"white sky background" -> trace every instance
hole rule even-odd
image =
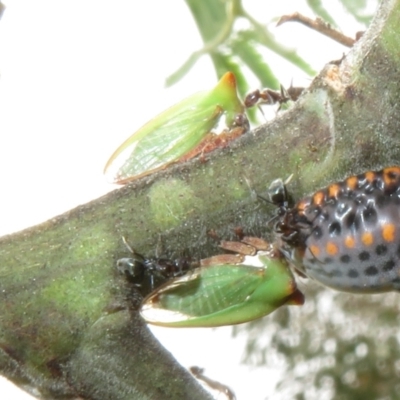
[[[164,88],[165,78],[183,64],[192,51],[202,46],[200,35],[184,2],[159,0],[136,1],[72,0],[65,2],[50,0],[3,0],[7,8],[0,22],[0,177],[2,192],[0,203],[0,236],[32,226],[96,198],[116,188],[105,181],[102,172],[105,163],[117,146],[148,120],[169,106],[200,90],[207,90],[216,84],[216,76],[208,57],[203,57],[183,80],[168,90]],[[246,338],[230,339],[231,328],[189,330],[160,328],[153,330],[184,366],[198,365],[205,368],[206,375],[232,386],[239,400],[274,398],[273,385],[279,372],[265,369],[254,370],[239,364]],[[295,49],[319,71],[328,60],[339,59],[347,49],[294,23],[272,29],[277,39]],[[298,11],[312,17],[310,10],[299,0],[243,0],[244,7],[261,22],[269,23],[274,16]],[[295,86],[308,85],[311,80],[297,68],[277,57],[266,53],[272,67],[284,86],[289,86],[292,78]],[[346,16],[337,1],[331,1],[332,13],[347,34],[354,37],[355,32],[363,29],[350,17]],[[0,380],[0,398],[18,400],[31,398],[24,393],[19,394]]]

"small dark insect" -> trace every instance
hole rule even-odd
[[[248,119],[245,113],[243,112],[244,113],[239,113],[235,115],[232,129],[237,128],[243,128],[245,132],[249,131],[250,129],[250,124]]]
[[[288,192],[287,188],[287,184],[292,180],[293,174],[284,181],[281,179],[277,179],[272,182],[269,187],[267,191],[267,198],[260,195],[257,197],[264,202],[272,205],[277,207],[275,214],[268,222],[268,224],[275,222],[282,217],[286,213],[289,208],[293,207],[294,201],[292,195]]]
[[[154,290],[155,286],[166,281],[166,280],[184,275],[190,270],[198,266],[199,262],[194,262],[188,258],[183,257],[173,260],[166,258],[160,258],[156,257],[152,258],[147,258],[137,252],[126,242],[125,238],[123,238],[124,243],[128,249],[132,253],[132,257],[126,258],[122,258],[117,261],[117,268],[120,272],[125,274],[136,286],[141,287],[144,285],[150,285],[150,290]]]
[[[189,368],[190,372],[199,380],[203,381],[206,384],[212,389],[216,390],[226,395],[226,397],[230,400],[236,400],[236,396],[234,392],[227,386],[217,381],[213,380],[209,378],[203,374],[204,370],[205,369],[195,366],[193,366]]]
[[[297,101],[300,96],[304,90],[304,87],[293,87],[292,85],[287,89],[287,93],[291,101]]]
[[[281,84],[280,91],[275,91],[271,89],[256,90],[248,94],[245,98],[244,103],[247,108],[262,104],[272,105],[276,104],[280,105],[278,111],[282,105],[290,100],[293,101],[297,101],[304,89],[305,88],[299,87],[293,87],[292,85],[286,90]]]
[[[291,207],[295,204],[292,197],[287,190],[287,184],[292,180],[293,174],[284,181],[277,179],[273,181],[270,185],[268,189],[268,195],[269,199],[267,201],[277,206],[286,210],[289,207]]]

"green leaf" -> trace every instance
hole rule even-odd
[[[167,77],[165,83],[166,87],[169,87],[173,85],[183,78],[190,70],[197,61],[201,56],[202,54],[198,52],[196,52],[191,55],[185,63],[177,70],[172,74]]]
[[[364,24],[366,26],[369,24],[373,16],[373,14],[366,14],[361,10],[364,10],[367,6],[367,1],[365,0],[341,0],[341,2],[344,7],[347,11],[349,13],[360,23]],[[376,2],[376,7],[378,4],[378,2]]]
[[[265,61],[264,57],[259,53],[255,46],[255,41],[250,37],[252,33],[250,32],[240,32],[236,39],[232,40],[231,45],[232,50],[249,68],[260,81],[262,86],[277,90],[278,90],[280,86],[277,78],[270,67]]]
[[[255,36],[260,44],[266,47],[302,70],[309,75],[312,76],[316,75],[316,71],[301,57],[297,53],[295,50],[289,49],[284,47],[283,45],[276,41],[274,37],[265,29],[260,30],[260,27],[256,27]]]

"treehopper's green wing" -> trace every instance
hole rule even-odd
[[[193,150],[204,140],[209,140],[209,135],[211,131],[218,123],[224,114],[228,128],[234,127],[237,120],[243,120],[244,107],[237,95],[235,75],[228,71],[211,91],[198,93],[173,106],[150,121],[124,142],[112,155],[106,165],[104,171],[106,175],[112,182],[123,184],[166,167],[171,163],[178,161],[186,155],[193,157],[201,152],[201,147],[197,152]],[[233,137],[238,135],[239,128],[241,134],[246,130],[243,126],[234,130]]]
[[[153,292],[144,300],[141,310],[142,317],[149,323],[162,326],[175,327],[211,327],[244,323],[265,316],[285,304],[301,305],[305,301],[302,293],[298,290],[293,276],[284,259],[265,252],[260,252],[253,256],[246,256],[244,261],[239,264],[219,264],[198,268],[184,276],[168,282]]]

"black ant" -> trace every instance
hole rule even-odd
[[[252,107],[258,104],[265,104],[270,105],[279,104],[278,112],[283,104],[289,101],[297,101],[304,89],[305,88],[299,87],[294,87],[291,85],[287,90],[280,84],[280,91],[275,91],[271,89],[256,90],[248,94],[245,98],[244,103],[246,108]]]
[[[126,258],[122,258],[117,261],[117,269],[124,274],[138,287],[150,285],[150,290],[154,290],[156,283],[163,282],[166,280],[184,275],[190,270],[194,268],[200,264],[184,257],[173,260],[166,258],[160,258],[156,257],[152,258],[147,258],[134,250],[126,241],[123,236],[123,241],[125,245],[132,254],[132,257]]]
[[[293,197],[289,193],[287,189],[287,185],[293,177],[293,174],[283,182],[282,179],[277,179],[272,182],[268,188],[267,193],[267,198],[261,195],[257,195],[258,198],[263,201],[278,208],[275,216],[268,222],[271,222],[276,219],[284,215],[289,209],[293,207],[294,203]]]
[[[268,198],[258,195],[258,198],[277,207],[276,213],[267,223],[274,223],[273,228],[274,232],[278,234],[283,241],[291,246],[296,246],[301,239],[300,236],[300,230],[301,226],[296,226],[299,224],[293,224],[291,221],[291,210],[294,206],[294,202],[293,198],[287,189],[287,185],[294,175],[292,175],[284,181],[281,179],[274,180],[270,185],[267,191]]]
[[[311,233],[306,233],[311,227],[312,223],[305,217],[297,215],[295,219],[293,210],[294,204],[293,198],[288,191],[286,185],[291,181],[293,174],[284,182],[279,178],[271,183],[268,189],[268,199],[258,196],[260,199],[276,206],[277,210],[275,216],[270,219],[267,223],[275,222],[273,228],[274,232],[279,235],[280,239],[289,246],[293,247],[304,246],[304,236],[307,236]]]

